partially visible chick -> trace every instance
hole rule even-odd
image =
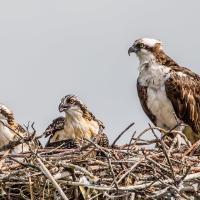
[[[48,141],[46,146],[52,146],[52,144],[56,144],[56,142],[65,140],[66,141],[70,141],[71,144],[74,140],[74,143],[72,146],[83,139],[84,138],[91,139],[93,140],[99,134],[101,134],[96,138],[100,138],[98,140],[98,144],[102,146],[108,146],[109,142],[107,137],[103,132],[104,127],[103,123],[99,120],[90,112],[86,106],[77,96],[73,95],[66,95],[65,97],[61,99],[61,103],[59,105],[59,111],[65,113],[65,117],[60,117],[54,120],[47,128],[45,132],[46,137],[50,136],[49,141]],[[102,135],[102,138],[100,137],[99,136]]]
[[[0,107],[0,147],[1,147],[10,143],[9,142],[13,141],[18,140],[26,135],[26,132],[24,128],[19,124],[18,124],[14,118],[13,112],[7,107],[5,105],[1,104]],[[13,148],[11,152],[13,153],[17,153],[24,152],[28,151],[29,149],[28,145],[23,143],[24,144],[20,144],[14,147]]]

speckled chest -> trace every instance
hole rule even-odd
[[[156,125],[165,128],[171,128],[175,126],[177,122],[176,119],[174,112],[174,109],[171,102],[167,96],[166,93],[165,86],[165,82],[170,76],[170,69],[161,65],[157,64],[150,64],[152,65],[147,64],[149,65],[142,67],[138,79],[139,85],[147,87],[147,101],[146,103],[148,108],[151,112],[156,118]]]

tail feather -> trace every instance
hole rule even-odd
[[[189,141],[193,144],[199,140],[200,140],[200,134],[194,132],[190,126],[188,126],[184,128],[183,132]]]

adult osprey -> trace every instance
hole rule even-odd
[[[19,124],[18,124],[14,118],[13,112],[3,104],[0,104],[0,147],[1,147],[8,144],[10,142],[16,140],[18,140],[26,135],[26,132],[24,128]],[[14,147],[11,152],[14,153],[18,153],[28,151],[29,149],[28,145],[23,143],[24,144],[20,144]]]
[[[147,38],[143,38],[135,41],[133,45],[129,48],[128,53],[135,52],[139,59],[139,76],[137,80],[137,88],[138,94],[143,110],[154,124],[165,129],[170,129],[174,127],[177,123],[177,119],[183,122],[193,130],[185,134],[192,143],[196,142],[200,137],[200,76],[188,69],[179,65],[166,54],[163,49],[162,44],[159,40],[151,39]]]
[[[48,147],[53,146],[57,146],[63,143],[64,147],[69,148],[80,146],[78,140],[85,138],[90,139],[94,139],[99,145],[104,146],[108,146],[108,140],[107,135],[103,133],[104,127],[103,123],[94,116],[88,109],[85,105],[77,96],[73,95],[67,95],[61,99],[61,103],[59,105],[59,112],[65,112],[65,117],[58,117],[49,125],[45,131],[45,135],[46,137],[50,136],[46,146]]]

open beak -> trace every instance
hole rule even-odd
[[[65,105],[61,103],[60,102],[59,108],[59,112],[62,112],[69,109],[71,107],[69,105]]]
[[[138,50],[134,45],[132,46],[128,49],[128,56],[129,54],[129,57],[132,52],[136,53]]]

